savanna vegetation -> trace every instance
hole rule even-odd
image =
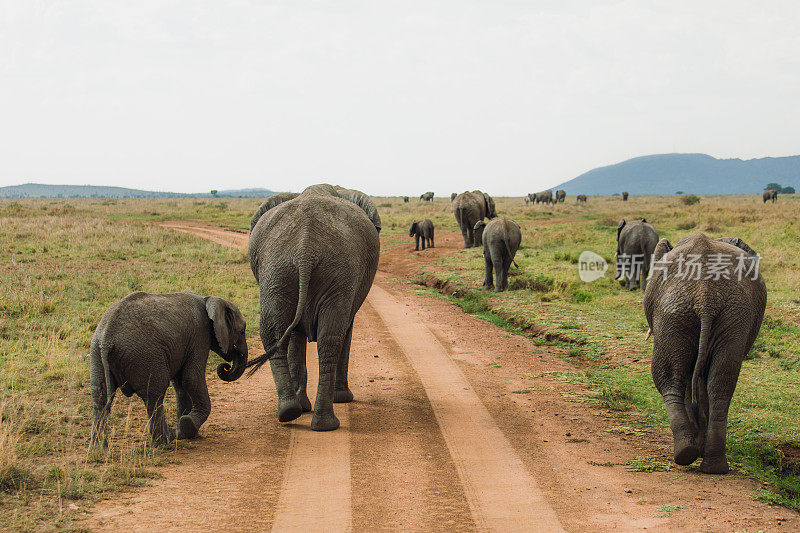
[[[236,302],[249,324],[257,324],[257,298],[253,298],[254,284],[245,253],[130,219],[156,217],[157,210],[193,211],[195,201],[107,200],[24,200],[0,202],[0,433],[0,529],[33,530],[70,527],[73,518],[79,516],[86,503],[107,492],[148,483],[157,473],[152,467],[172,459],[175,449],[152,450],[146,432],[146,414],[140,400],[118,394],[110,423],[113,433],[108,453],[86,455],[91,417],[87,354],[94,329],[107,305],[133,291],[172,292],[183,290],[217,295]],[[219,201],[207,200],[207,215],[222,224],[230,208],[218,208]],[[212,355],[208,367],[211,371],[220,360]],[[174,409],[170,391],[166,404]]]
[[[3,200],[0,208],[0,529],[67,528],[87,503],[106,492],[149,483],[158,464],[172,460],[174,449],[154,450],[147,444],[144,409],[139,399],[118,396],[112,415],[113,438],[108,453],[90,457],[86,451],[91,420],[87,354],[91,335],[104,310],[112,302],[135,290],[166,292],[185,290],[228,298],[239,306],[255,336],[258,313],[256,289],[245,253],[160,228],[151,222],[179,219],[202,221],[245,232],[258,199],[132,199]],[[649,372],[650,341],[644,339],[647,328],[642,309],[642,291],[626,292],[613,279],[616,226],[620,218],[644,217],[674,244],[682,237],[702,231],[712,236],[739,236],[762,256],[762,270],[768,289],[768,307],[760,335],[742,371],[730,415],[728,456],[735,471],[770,482],[770,487],[754,497],[800,509],[800,305],[799,198],[783,195],[776,204],[763,204],[760,196],[700,197],[688,203],[679,197],[590,198],[587,204],[576,205],[574,196],[557,205],[525,205],[523,198],[496,198],[498,215],[515,219],[522,226],[523,242],[511,272],[510,291],[498,294],[481,291],[483,260],[480,248],[460,249],[423,269],[427,285],[458,287],[452,298],[467,311],[534,338],[576,364],[576,372],[552,374],[552,378],[585,384],[587,393],[582,399],[600,404],[625,427],[668,432],[662,400],[653,387]],[[382,248],[414,247],[407,231],[412,220],[432,219],[438,245],[445,233],[458,231],[448,198],[422,203],[413,196],[407,205],[399,198],[375,198],[383,222]],[[577,259],[583,250],[595,251],[610,263],[606,276],[590,284],[579,281]],[[211,371],[219,361],[213,354],[208,365]]]
[[[800,275],[800,221],[797,217],[800,197],[782,196],[779,203],[764,205],[760,196],[634,196],[624,203],[617,197],[590,197],[588,203],[577,205],[573,197],[559,205],[525,205],[523,198],[495,198],[498,216],[514,218],[522,227],[523,243],[516,257],[519,268],[510,269],[510,292],[498,294],[481,291],[484,265],[481,248],[462,249],[425,269],[424,284],[437,288],[446,282],[448,295],[462,308],[515,331],[534,337],[542,345],[552,346],[580,368],[577,372],[554,374],[552,378],[585,384],[592,392],[586,399],[607,408],[612,416],[625,418],[627,424],[668,432],[666,412],[650,376],[651,340],[645,340],[647,326],[642,307],[643,291],[626,291],[613,279],[616,228],[620,218],[645,218],[674,244],[683,237],[703,232],[712,237],[739,236],[762,256],[761,271],[768,289],[768,304],[760,334],[742,370],[729,415],[728,456],[733,470],[769,482],[771,487],[753,496],[800,510]],[[412,218],[430,218],[435,221],[439,242],[443,232],[458,232],[448,202],[437,200],[432,206],[405,205],[396,200],[384,200],[388,206],[381,209],[387,242],[408,245],[401,231]],[[578,257],[586,249],[604,256],[610,268],[602,279],[586,284],[578,278]]]

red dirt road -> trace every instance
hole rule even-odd
[[[732,475],[714,478],[680,466],[668,472],[631,472],[619,464],[638,456],[669,452],[669,435],[637,436],[609,432],[616,423],[597,408],[566,400],[576,386],[549,379],[547,372],[571,369],[569,363],[528,340],[464,313],[445,300],[418,295],[413,285],[396,279],[413,276],[425,264],[460,247],[461,235],[450,234],[437,236],[437,248],[413,253],[413,245],[384,250],[374,287],[356,319],[351,352],[350,383],[357,401],[334,406],[342,428],[330,433],[310,432],[308,413],[289,425],[277,423],[275,389],[268,369],[230,384],[209,377],[213,411],[194,446],[178,451],[178,463],[161,468],[164,478],[145,488],[98,503],[84,525],[90,529],[143,531],[167,529],[195,530],[358,531],[386,530],[619,531],[790,531],[800,529],[797,513],[752,501],[757,482]],[[166,223],[168,227],[230,246],[247,246],[247,235],[191,223]],[[316,383],[316,351],[309,345],[309,382]]]

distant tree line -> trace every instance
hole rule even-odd
[[[783,187],[777,183],[773,182],[766,185],[765,190],[773,190],[777,191],[782,194],[795,194],[795,190],[792,186]]]

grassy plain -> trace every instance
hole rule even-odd
[[[109,455],[91,458],[85,454],[91,419],[86,355],[94,328],[107,305],[134,290],[161,292],[187,290],[229,298],[242,309],[252,335],[257,325],[257,291],[244,253],[162,229],[148,222],[182,219],[202,221],[245,232],[258,199],[171,199],[155,200],[65,199],[61,200],[0,200],[0,529],[30,529],[66,528],[85,503],[106,492],[143,484],[156,474],[152,467],[171,458],[170,450],[150,450],[144,437],[144,410],[138,399],[117,398],[112,425],[116,432]],[[681,237],[703,231],[712,236],[739,236],[762,255],[762,271],[768,287],[768,309],[760,337],[743,369],[731,411],[728,447],[733,466],[740,472],[768,481],[773,486],[754,497],[800,508],[800,401],[800,276],[800,220],[800,197],[782,196],[776,204],[763,204],[758,197],[703,197],[695,205],[686,205],[677,197],[670,197],[590,198],[587,205],[576,205],[573,197],[558,206],[526,206],[521,198],[497,198],[498,214],[515,219],[523,227],[523,245],[516,258],[520,269],[512,269],[511,291],[498,295],[481,291],[483,262],[480,249],[460,250],[425,268],[429,275],[463,287],[455,301],[467,311],[551,345],[580,370],[552,377],[582,383],[592,392],[586,400],[598,403],[627,426],[663,431],[666,426],[665,410],[649,376],[650,341],[644,341],[646,325],[642,310],[642,293],[624,291],[612,278],[615,229],[620,217],[644,217],[675,244]],[[413,198],[407,205],[398,198],[375,198],[384,227],[381,236],[383,248],[413,245],[407,233],[411,220],[432,219],[438,236],[457,230],[448,197],[426,205]],[[577,278],[577,258],[582,250],[593,250],[610,261],[608,275],[588,285]]]
[[[28,530],[69,528],[73,517],[79,514],[85,503],[106,492],[146,483],[156,474],[152,467],[171,458],[171,450],[152,450],[144,437],[145,413],[140,400],[117,394],[111,426],[115,432],[108,455],[88,458],[86,450],[91,418],[87,352],[94,329],[107,305],[133,291],[170,292],[185,290],[229,298],[240,307],[253,333],[257,327],[257,296],[245,253],[154,226],[127,220],[152,216],[156,208],[147,201],[79,200],[52,200],[0,201],[0,431],[0,529]],[[191,200],[180,205],[162,204],[157,209],[195,210]],[[213,209],[213,221],[221,223],[228,210]]]

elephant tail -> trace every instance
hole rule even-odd
[[[692,382],[692,410],[696,422],[699,421],[699,395],[701,382],[705,382],[709,358],[709,342],[712,317],[704,313],[700,318],[701,322],[698,355],[693,371]]]
[[[108,356],[113,346],[101,343],[100,342],[99,351],[99,357],[103,370],[103,374],[107,400],[106,401],[105,409],[108,410],[113,402],[116,391],[116,387],[112,387],[112,377],[108,360]]]
[[[297,307],[293,320],[279,340],[268,348],[264,354],[248,362],[247,367],[252,367],[248,372],[248,377],[252,376],[262,365],[275,356],[278,351],[285,348],[288,343],[292,333],[299,323],[302,317],[307,301],[308,288],[310,281],[311,273],[313,269],[305,262],[301,262],[298,269],[299,286]]]
[[[515,262],[514,258],[514,254],[511,252],[507,239],[504,238],[503,241],[510,259],[512,264],[517,268],[519,268],[518,264]]]

